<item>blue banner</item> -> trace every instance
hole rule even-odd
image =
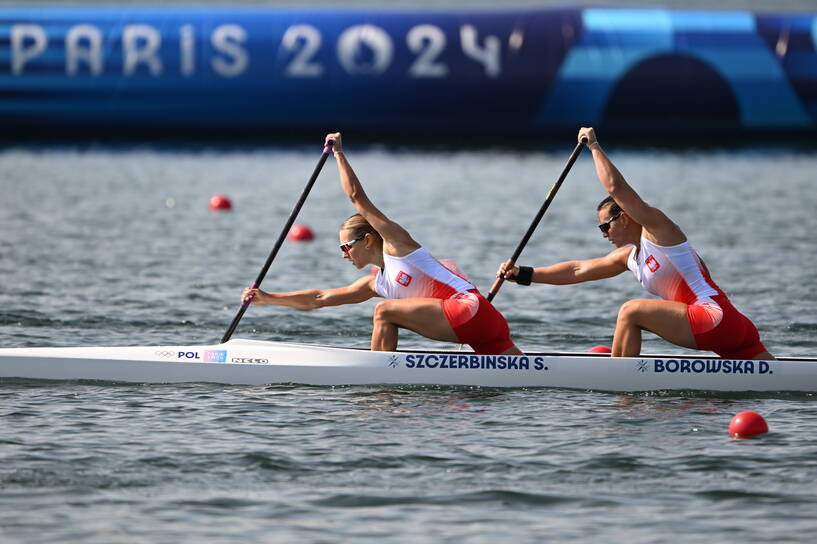
[[[813,133],[817,127],[817,16],[813,14],[757,14],[745,11],[685,11],[658,9],[579,8],[484,11],[426,11],[253,8],[37,8],[0,9],[0,117],[5,127],[41,131],[57,129],[171,129],[223,131],[223,135],[281,129],[433,132],[437,134],[467,134],[475,130],[497,134],[555,133],[587,125],[637,133],[646,130],[686,134],[741,131]]]

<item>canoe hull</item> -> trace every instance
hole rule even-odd
[[[588,354],[528,354],[524,356],[482,356],[460,351],[372,352],[368,350],[235,339],[220,345],[65,348],[24,348],[0,349],[0,378],[17,378],[59,380],[97,380],[117,382],[158,383],[204,382],[247,385],[292,383],[314,385],[364,385],[375,384],[510,387],[551,387],[623,392],[662,390],[761,391],[817,391],[817,360],[738,361],[682,356],[645,356],[637,358],[613,358]]]

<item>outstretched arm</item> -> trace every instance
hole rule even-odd
[[[382,237],[384,242],[384,251],[390,255],[403,256],[421,247],[402,226],[391,220],[376,207],[369,199],[343,151],[341,133],[333,133],[326,136],[326,140],[334,140],[334,153],[338,167],[341,187],[356,209]]]
[[[584,127],[579,130],[578,139],[587,138],[587,147],[591,150],[597,175],[603,187],[625,213],[644,227],[650,237],[658,244],[666,246],[675,245],[686,241],[686,237],[678,226],[667,217],[661,210],[646,203],[630,185],[600,147],[593,128]]]
[[[360,303],[377,296],[374,286],[375,276],[367,276],[359,279],[349,286],[330,289],[314,289],[282,293],[270,293],[249,287],[244,289],[242,296],[242,302],[250,300],[251,304],[260,305],[269,304],[290,307],[303,310],[310,310],[328,306],[334,306]]]
[[[566,261],[549,266],[533,268],[530,279],[531,283],[543,283],[557,285],[564,285],[604,279],[615,276],[627,270],[627,258],[632,250],[631,246],[614,250],[606,256],[594,259]],[[497,277],[502,276],[507,280],[516,282],[519,278],[520,270],[519,266],[510,267],[510,260],[501,265],[497,273]]]

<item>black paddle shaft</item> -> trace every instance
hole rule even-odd
[[[326,145],[320,158],[316,166],[299,199],[289,217],[263,267],[251,287],[256,289],[260,286],[277,254],[286,238],[293,224],[296,219],[328,157],[331,153],[335,141],[329,140]],[[230,339],[232,335],[250,304],[250,300],[243,302],[237,314],[228,328],[220,343],[225,343]]]
[[[510,260],[510,267],[513,267],[536,229],[538,225],[554,198],[574,163],[586,145],[588,139],[584,138],[576,146],[572,152],[561,174],[556,182],[550,190],[544,202],[513,254]],[[489,292],[487,298],[489,302],[495,297],[504,281],[504,277],[501,276],[496,279]]]

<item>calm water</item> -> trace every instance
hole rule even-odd
[[[412,541],[753,542],[813,541],[817,503],[817,408],[811,395],[730,396],[663,394],[624,396],[582,391],[425,388],[174,385],[125,385],[1,380],[0,389],[0,536],[4,542],[133,542]],[[218,341],[235,313],[240,289],[255,277],[320,155],[320,146],[201,147],[11,147],[0,152],[0,346],[129,345]],[[779,355],[817,355],[815,258],[817,152],[811,149],[679,150],[624,149],[607,146],[614,160],[647,201],[664,209],[687,233],[717,280],[742,310],[755,319],[770,350]],[[374,201],[439,257],[451,257],[486,292],[498,263],[509,257],[561,169],[572,146],[542,151],[390,149],[358,145],[349,137],[346,151]],[[617,308],[626,299],[643,295],[633,277],[623,275],[601,283],[566,287],[505,285],[496,300],[521,348],[578,351],[610,341]],[[330,160],[299,218],[317,233],[314,243],[285,243],[263,286],[272,290],[344,285],[360,275],[337,251],[337,224],[354,211],[339,191],[335,166]],[[578,161],[520,261],[532,265],[601,255],[612,249],[595,228],[595,204],[603,196],[588,155]],[[249,309],[235,337],[367,346],[373,301],[358,306],[306,312],[265,307]],[[761,440],[732,441],[725,432],[732,415],[750,409],[765,415],[772,432]],[[236,209],[231,213],[210,213],[206,202],[215,193],[228,193]],[[681,352],[648,335],[644,351]],[[403,332],[401,347],[428,347],[434,344]]]

